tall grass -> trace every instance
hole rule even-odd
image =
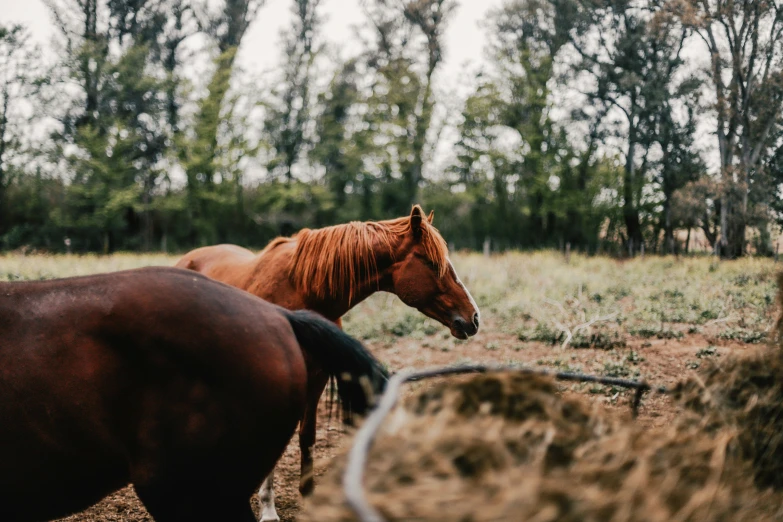
[[[732,339],[748,342],[760,342],[773,323],[776,265],[772,260],[752,257],[723,263],[707,257],[693,258],[651,257],[622,261],[607,258],[572,255],[569,263],[557,252],[509,253],[487,258],[479,254],[457,253],[452,256],[454,267],[482,310],[483,332],[516,336],[520,342],[537,341],[574,346],[594,346],[611,348],[630,338],[675,338],[702,332],[718,339]],[[108,272],[150,265],[172,266],[178,257],[159,254],[117,254],[109,256],[85,255],[28,256],[0,255],[0,280],[33,280]],[[388,294],[378,293],[354,309],[344,319],[345,330],[362,338],[391,342],[400,337],[411,337],[423,340],[435,339],[443,343],[453,343],[443,328]]]
[[[539,341],[563,344],[571,333],[568,344],[577,347],[591,345],[610,348],[630,337],[674,338],[701,332],[722,338],[758,342],[772,325],[776,290],[774,276],[777,265],[770,259],[750,258],[722,263],[707,257],[694,258],[654,257],[622,261],[607,258],[572,255],[569,263],[557,252],[532,253],[509,253],[488,258],[478,254],[455,254],[452,259],[458,273],[480,307],[484,329],[517,336],[520,341]],[[347,330],[367,338],[401,335],[427,336],[431,332],[443,333],[432,321],[383,294],[374,296],[350,312],[344,322]]]
[[[121,253],[108,256],[91,255],[30,255],[26,256],[12,254],[0,255],[0,280],[12,281],[19,280],[36,280],[104,273],[147,266],[172,266],[178,258],[161,254],[142,254]]]

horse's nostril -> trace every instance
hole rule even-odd
[[[473,322],[474,326],[478,328],[479,324],[479,314],[476,312],[473,317]]]

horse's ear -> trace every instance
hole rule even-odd
[[[422,208],[418,205],[414,205],[411,212],[410,219],[410,226],[413,233],[417,238],[421,236],[422,231],[421,226],[422,226],[423,212]]]
[[[431,211],[428,216],[428,218],[427,218],[429,223],[432,224],[434,216],[434,210],[431,210]]]

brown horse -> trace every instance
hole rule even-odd
[[[476,304],[458,277],[449,259],[446,243],[432,224],[432,213],[425,220],[421,206],[415,205],[409,217],[377,222],[356,222],[315,230],[304,229],[292,238],[276,238],[259,255],[235,245],[222,245],[197,249],[185,255],[176,266],[193,270],[242,289],[288,309],[307,309],[316,311],[339,325],[341,316],[376,291],[395,293],[405,303],[447,326],[455,337],[465,339],[478,331],[479,313]],[[308,404],[300,428],[301,470],[300,490],[304,495],[312,491],[312,448],[315,442],[317,405],[326,383],[325,375],[318,369],[318,362],[308,359]],[[259,494],[263,508],[261,521],[278,520],[274,505],[273,475],[269,475]]]
[[[367,376],[373,389],[380,393],[387,373],[361,345],[330,322],[308,311],[292,312],[195,273],[171,268],[156,268],[42,282],[0,283],[0,519],[4,522],[44,521],[82,510],[111,492],[132,482],[141,501],[156,521],[254,522],[249,499],[285,449],[306,406],[307,370],[303,352],[337,380],[341,400],[359,413],[368,409],[360,376]]]

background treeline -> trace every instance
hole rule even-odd
[[[725,257],[773,252],[781,208],[779,188],[783,180],[783,6],[776,1],[692,0],[506,0],[482,22],[488,41],[485,64],[459,82],[471,88],[467,97],[437,87],[444,56],[444,33],[458,4],[452,0],[364,0],[359,50],[345,60],[323,29],[323,2],[336,0],[291,0],[292,24],[283,32],[280,48],[253,50],[282,56],[273,78],[260,79],[237,67],[237,51],[252,20],[264,16],[264,0],[48,0],[58,34],[47,62],[23,26],[0,26],[0,249],[27,247],[64,250],[66,236],[73,251],[178,250],[225,241],[259,248],[274,236],[351,220],[383,219],[406,214],[414,201],[436,210],[437,225],[455,248],[480,248],[489,237],[494,249],[560,247],[617,253],[684,251],[697,235]]]

